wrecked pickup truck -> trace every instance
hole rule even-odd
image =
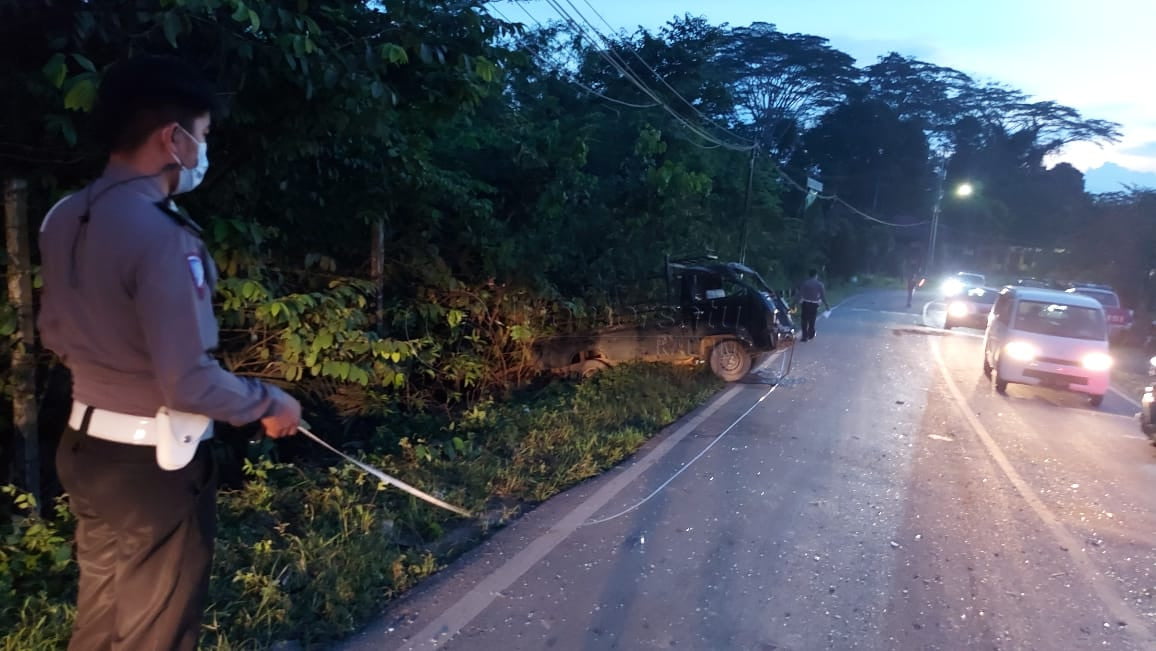
[[[679,363],[707,363],[717,376],[728,382],[740,380],[749,373],[756,355],[784,345],[794,340],[794,327],[787,303],[754,270],[740,263],[721,262],[711,256],[666,261],[667,301],[655,305],[635,306],[618,311],[624,316],[612,325],[589,332],[557,335],[538,340],[534,345],[534,361],[538,370],[559,375],[588,376],[602,369],[627,361],[657,361]]]

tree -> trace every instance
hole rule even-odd
[[[880,58],[878,62],[864,68],[864,83],[870,96],[888,105],[900,119],[917,123],[927,132],[933,143],[938,144],[964,112],[963,93],[975,83],[969,76],[959,71],[892,52]]]
[[[850,56],[828,45],[827,39],[803,34],[784,34],[768,23],[755,23],[747,27],[731,29],[731,42],[726,50],[741,116],[758,136],[758,141],[768,147],[779,160],[786,160],[800,131],[823,111],[835,105],[844,98],[858,74]]]
[[[919,124],[902,120],[892,108],[877,99],[859,98],[837,107],[824,115],[804,138],[807,160],[819,170],[826,192],[834,194],[874,216],[894,223],[911,224],[926,222],[930,215],[935,181],[930,163],[927,140]],[[836,263],[835,271],[841,275],[884,262],[888,264],[874,267],[872,271],[900,272],[891,263],[895,257],[895,229],[868,222],[853,212],[841,210],[827,216],[837,220],[843,251],[827,250],[829,259]],[[921,228],[914,232],[923,235],[927,230]]]

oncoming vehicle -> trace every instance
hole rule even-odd
[[[1114,361],[1108,353],[1108,328],[1104,309],[1095,299],[1078,294],[1038,288],[1010,287],[1001,292],[994,306],[985,335],[983,368],[986,375],[994,378],[996,390],[1003,395],[1011,383],[1039,386],[1087,394],[1093,406],[1100,406],[1109,385],[1109,373]]]
[[[984,275],[976,273],[964,272],[958,272],[945,280],[941,287],[942,294],[947,298],[957,296],[969,289],[986,286],[986,279]]]
[[[944,328],[948,330],[958,327],[968,327],[982,329],[986,327],[990,312],[999,295],[999,290],[991,288],[978,287],[967,290],[948,302]]]
[[[1113,339],[1132,328],[1134,319],[1134,312],[1123,307],[1118,295],[1111,286],[1085,283],[1072,285],[1066,292],[1094,298],[1104,307],[1109,327],[1109,335]]]

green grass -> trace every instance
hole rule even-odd
[[[722,385],[705,370],[637,363],[606,371],[582,383],[556,383],[504,403],[479,406],[458,419],[413,418],[380,427],[362,457],[397,476],[487,518],[469,523],[380,485],[349,466],[309,467],[259,460],[247,462],[244,488],[221,493],[217,552],[201,648],[223,650],[266,648],[278,640],[296,640],[307,648],[350,634],[381,611],[389,602],[441,568],[503,520],[621,462],[651,436],[706,400]],[[11,521],[0,526],[0,651],[59,648],[68,637],[76,569],[69,559],[71,528],[66,509],[47,519],[33,517],[13,503]]]

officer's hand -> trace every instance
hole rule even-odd
[[[282,393],[277,399],[276,407],[270,416],[261,419],[261,423],[267,436],[275,439],[296,434],[301,420],[301,405],[294,397]]]

